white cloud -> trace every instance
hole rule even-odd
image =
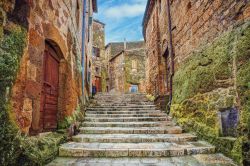
[[[122,19],[123,18],[131,18],[139,16],[143,14],[144,14],[145,10],[145,5],[143,4],[140,3],[136,4],[130,4],[132,5],[126,4],[118,6],[114,6],[107,9],[106,10],[104,13],[104,15],[108,18]]]
[[[125,37],[128,41],[133,41],[142,39],[142,29],[141,25],[143,16],[145,11],[147,0],[98,0],[98,12],[94,17],[99,20],[104,22],[106,24],[105,28],[106,34],[106,42],[123,41]]]

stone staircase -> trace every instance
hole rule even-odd
[[[91,105],[87,110],[85,114],[85,120],[82,124],[79,135],[73,137],[73,141],[62,145],[59,150],[59,158],[48,165],[68,165],[72,164],[89,165],[169,165],[181,165],[185,164],[198,165],[209,165],[213,164],[226,165],[234,165],[232,161],[220,154],[215,154],[215,147],[203,141],[198,141],[195,135],[187,133],[183,133],[182,129],[178,126],[164,113],[157,109],[153,103],[147,100],[144,94],[110,94],[97,94]]]

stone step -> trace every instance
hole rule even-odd
[[[85,134],[181,134],[182,132],[182,128],[178,126],[175,126],[171,127],[149,127],[133,128],[113,127],[84,127],[80,128],[80,133]]]
[[[150,105],[154,105],[154,103],[152,102],[138,102],[140,101],[136,102],[121,102],[117,103],[110,101],[96,101],[97,104],[99,104],[95,106],[139,106]]]
[[[91,142],[110,143],[133,143],[152,142],[182,142],[193,141],[197,141],[197,137],[191,134],[188,134],[184,133],[186,134],[103,134],[99,135],[95,134],[81,134],[73,137],[73,141],[76,142]]]
[[[126,108],[130,109],[137,108],[156,108],[156,106],[154,105],[135,105],[133,106],[95,106],[89,107],[89,109],[93,109],[104,108],[110,108],[108,109],[113,108],[121,108],[119,109]]]
[[[159,110],[142,110],[132,111],[134,110],[128,111],[116,111],[112,110],[114,111],[110,110],[112,111],[108,110],[98,110],[100,111],[92,110],[87,110],[86,113],[89,114],[87,113],[94,114],[134,114],[132,115],[144,114],[159,113],[163,113]]]
[[[102,118],[96,118],[86,117],[85,120],[85,122],[151,122],[162,121],[166,121],[169,119],[166,117],[126,117],[106,118],[108,117]]]
[[[215,153],[217,154],[201,154],[185,156],[176,157],[172,157],[150,158],[131,158],[127,157],[119,158],[88,158],[90,157],[82,158],[69,158],[59,157],[49,164],[46,166],[67,166],[71,165],[84,166],[134,166],[186,166],[238,166],[232,160],[219,153]]]
[[[153,113],[147,114],[149,113],[141,114],[100,114],[86,113],[85,116],[90,118],[101,117],[99,118],[110,117],[119,117],[117,118],[122,117],[167,117],[167,115],[163,113]]]
[[[170,126],[174,126],[175,124],[173,122],[169,121],[161,121],[159,122],[121,122],[123,123],[119,122],[85,122],[83,123],[83,127],[157,127]]]
[[[203,141],[195,142],[173,143],[166,143],[168,142],[160,143],[104,143],[81,143],[71,142],[61,145],[59,149],[59,156],[64,157],[166,157],[179,156],[199,154],[207,154],[215,152],[215,147]]]
[[[159,111],[161,110],[153,109],[154,108],[148,109],[144,109],[146,108],[141,109],[137,108],[125,109],[114,109],[116,108],[108,109],[109,108],[102,109],[104,108],[94,109],[89,108],[85,111],[117,111],[115,112],[124,111],[128,111],[126,112],[131,111],[137,111],[135,112],[141,111],[139,112],[144,111],[152,111],[150,112],[155,111]]]

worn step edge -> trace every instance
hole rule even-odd
[[[116,112],[121,111],[161,111],[156,108],[87,108],[86,111],[118,111]]]
[[[102,105],[98,106],[93,106],[88,108],[146,108],[150,107],[148,108],[152,107],[154,108],[157,106],[153,105],[133,105],[129,106],[131,105],[125,106],[121,106],[117,105],[113,106],[105,105]]]
[[[143,166],[141,165],[153,166],[151,165],[157,166],[161,165],[162,166],[167,166],[175,164],[179,165],[194,165],[199,166],[210,165],[210,166],[214,165],[219,166],[219,165],[228,166],[237,166],[232,159],[229,158],[220,153],[217,153],[213,154],[200,154],[187,156],[177,157],[168,157],[152,158],[148,157],[143,158],[137,157],[139,158],[131,158],[127,157],[123,158],[96,158],[86,157],[82,158],[74,157],[69,158],[67,157],[58,157],[53,161],[46,166],[63,166],[76,165],[101,166],[106,166],[115,165],[119,166],[130,165],[138,165]]]
[[[175,126],[171,127],[167,127],[163,128],[157,127],[158,128],[153,127],[149,128],[130,128],[112,127],[98,127],[100,128],[94,127],[84,127],[80,128],[80,133],[85,134],[181,134],[182,132],[182,128],[178,126]]]
[[[68,145],[62,145],[59,149],[59,156],[64,157],[167,157],[182,156],[186,155],[203,154],[215,153],[215,147],[207,144],[204,144],[204,146],[195,147],[184,147],[186,146],[180,147],[182,146],[176,147],[177,146],[162,148],[145,148],[145,144],[140,148],[136,148],[134,147],[138,147],[138,143],[134,144],[130,143],[129,142],[127,148],[124,142],[121,147],[122,148],[118,148],[119,146],[115,148],[104,148],[95,147],[93,143],[88,143],[86,147],[81,147],[83,143],[74,143],[72,147],[65,147]],[[101,143],[97,145],[107,144],[107,147],[109,143]],[[121,143],[118,144],[121,145]]]
[[[146,121],[152,122],[159,121],[163,121],[170,120],[166,117],[123,117],[109,118],[105,117],[107,118],[99,118],[93,117],[95,118],[91,117],[92,118],[86,117],[85,120],[85,122],[148,122]]]
[[[149,111],[150,110],[143,111],[145,110],[139,111],[140,110],[136,111],[105,111],[107,110],[103,111],[93,111],[95,110],[89,111],[90,110],[86,111],[87,115],[88,113],[95,114],[135,114],[133,115],[137,114],[141,114],[156,113],[163,113],[159,110]]]
[[[114,117],[121,117],[119,118],[125,117],[129,118],[136,117],[167,117],[167,114],[161,113],[153,113],[147,114],[149,113],[141,114],[99,114],[85,113],[86,118],[93,118],[97,117],[102,118],[111,117],[109,118]]]
[[[123,123],[119,122],[85,122],[82,124],[84,128],[85,127],[155,127],[172,126],[176,125],[172,122],[168,122],[164,123],[164,121],[159,121],[157,122],[121,122]]]
[[[151,142],[184,142],[197,141],[197,136],[190,134],[106,134],[98,135],[98,136],[95,134],[83,134],[75,136],[73,138],[74,143],[75,142],[89,142],[116,143],[132,143]]]

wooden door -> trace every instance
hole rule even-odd
[[[102,91],[101,82],[101,77],[95,77],[95,80],[96,92],[101,92]]]
[[[42,98],[41,102],[40,121],[42,126],[42,130],[45,131],[49,131],[57,128],[57,119],[58,101],[58,97],[59,77],[59,60],[56,54],[51,48],[47,47],[44,53],[44,72],[43,70],[44,75],[43,79]]]

